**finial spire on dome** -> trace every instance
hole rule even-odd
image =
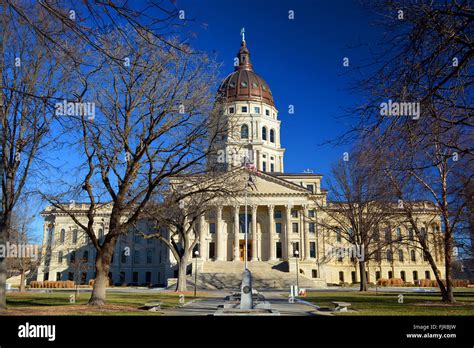
[[[242,41],[241,42],[241,46],[239,51],[237,55],[238,61],[238,65],[235,66],[235,70],[254,70],[252,69],[252,65],[250,62],[250,54],[248,49],[246,45],[245,36],[245,29],[246,28],[242,27],[241,32]]]

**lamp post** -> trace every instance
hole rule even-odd
[[[194,294],[194,298],[196,298],[197,284],[197,258],[199,254],[199,252],[197,249],[195,252],[194,250],[195,260],[195,277]]]
[[[299,293],[299,274],[298,265],[299,251],[297,250],[295,250],[294,255],[295,253],[296,261],[296,274],[297,290],[297,297]]]

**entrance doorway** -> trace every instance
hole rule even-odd
[[[243,261],[244,261],[245,253],[245,240],[243,239],[241,240],[239,240],[239,252],[240,260]],[[248,240],[247,247],[248,247],[247,254],[247,260],[249,260],[251,259],[252,251],[252,241],[250,240]]]

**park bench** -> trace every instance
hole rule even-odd
[[[350,303],[337,301],[332,301],[332,302],[335,306],[335,307],[334,311],[339,312],[346,312],[348,311],[348,307],[352,306],[351,305]]]

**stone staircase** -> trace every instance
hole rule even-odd
[[[226,289],[239,290],[241,283],[241,277],[244,267],[244,261],[231,262],[219,261],[206,261],[202,266],[202,270],[198,271],[197,280],[197,286],[201,289]],[[288,263],[279,261],[273,262],[267,261],[263,262],[255,261],[250,261],[247,266],[252,273],[253,279],[253,287],[258,290],[279,289],[289,289],[291,285],[296,285],[296,274],[288,272]],[[299,284],[300,288],[325,288],[327,284],[321,279],[317,278],[311,279],[300,273],[299,278]],[[194,275],[188,275],[188,284],[194,287]]]

